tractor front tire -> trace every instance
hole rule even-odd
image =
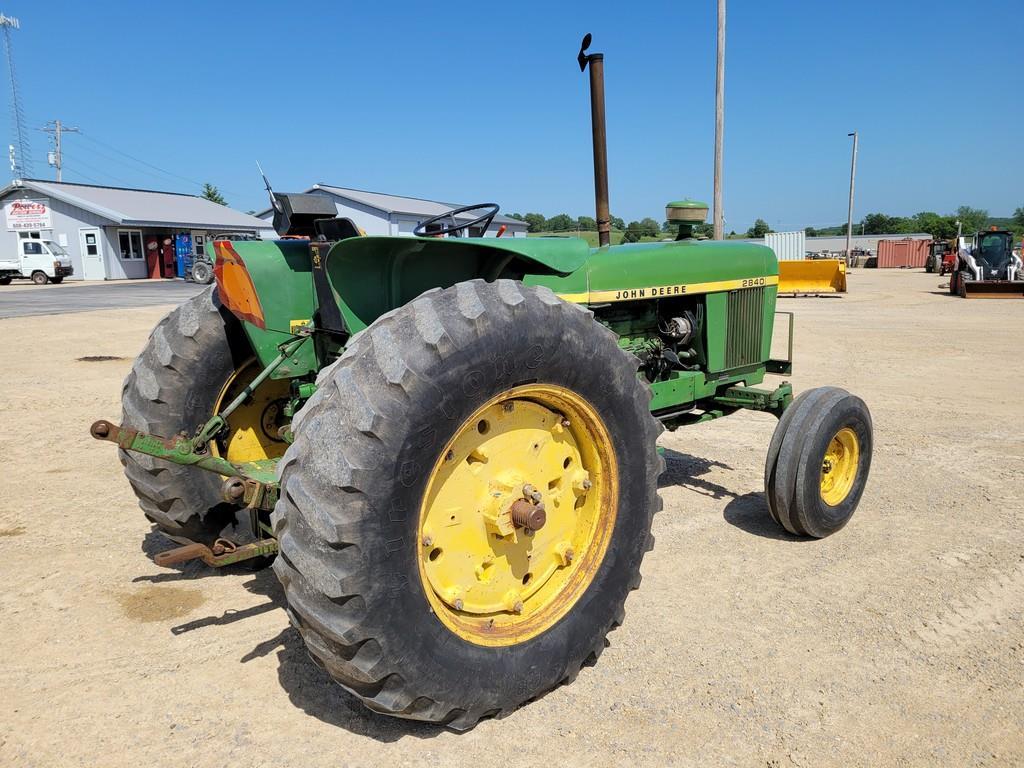
[[[215,412],[215,406],[224,386],[247,355],[241,352],[241,330],[236,319],[220,304],[215,287],[210,287],[173,310],[157,325],[126,379],[122,388],[123,425],[165,438],[204,424]],[[122,451],[118,452],[127,477],[147,518],[171,538],[180,541],[195,541],[210,544],[235,521],[237,506],[224,503],[220,494],[221,479],[213,473],[156,459],[144,454]]]
[[[507,280],[475,280],[428,292],[380,318],[352,339],[340,360],[320,373],[317,391],[293,421],[295,439],[280,464],[281,496],[272,519],[281,550],[274,567],[286,593],[289,615],[312,656],[340,684],[373,711],[465,730],[484,717],[501,716],[575,676],[602,653],[608,632],[623,622],[625,597],[639,585],[641,560],[652,545],[651,518],[660,505],[655,484],[664,464],[654,445],[662,428],[649,411],[650,388],[637,378],[637,362],[587,310],[558,299],[551,291]],[[518,506],[536,516],[530,498],[547,506],[538,529],[509,513]]]
[[[831,535],[846,525],[856,509],[866,484],[872,458],[873,430],[870,413],[862,400],[840,388],[823,386],[803,393],[787,408],[775,430],[766,459],[765,478],[766,494],[772,518],[791,534],[821,538]]]

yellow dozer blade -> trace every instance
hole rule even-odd
[[[816,259],[812,260],[793,261],[785,260],[779,262],[779,281],[778,290],[779,294],[810,295],[822,294],[845,293],[847,289],[845,262],[832,259]]]

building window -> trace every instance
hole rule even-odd
[[[41,239],[41,232],[19,232],[19,239],[34,239],[38,240]]]
[[[135,230],[120,230],[119,234],[120,254],[121,258],[125,260],[142,259],[144,254],[142,240],[141,231]]]
[[[193,234],[193,241],[194,255],[198,257],[205,257],[205,236],[201,234]]]

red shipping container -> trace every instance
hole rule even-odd
[[[924,268],[932,240],[907,238],[898,240],[878,240],[877,257],[877,268]]]

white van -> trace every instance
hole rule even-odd
[[[66,277],[74,274],[70,254],[56,241],[32,238],[26,239],[18,238],[17,247],[18,251],[15,259],[0,259],[0,286],[9,284],[14,279],[31,279],[36,285],[42,285],[48,282],[59,283]]]

